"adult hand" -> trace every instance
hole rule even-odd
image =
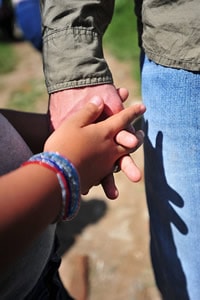
[[[103,113],[102,118],[107,118],[105,117],[116,113],[123,109],[122,103],[128,96],[128,91],[125,89],[117,89],[111,84],[105,84],[101,85],[91,86],[86,87],[69,89],[64,90],[53,93],[50,96],[49,110],[50,114],[50,118],[53,129],[57,129],[64,119],[72,114],[84,106],[92,97],[96,96],[100,96],[103,100],[105,104]]]
[[[58,128],[65,118],[68,117],[81,108],[94,96],[101,96],[104,102],[104,109],[99,119],[100,120],[105,119],[106,117],[116,113],[123,109],[123,102],[127,99],[128,95],[128,91],[122,88],[116,89],[114,85],[110,84],[103,84],[89,87],[77,88],[69,89],[56,92],[50,95],[50,99],[49,108],[51,124],[52,124],[52,129]],[[120,168],[126,175],[130,180],[137,182],[141,177],[140,173],[138,173],[135,163],[129,155],[125,155],[118,163]],[[113,174],[111,174],[102,180],[102,186],[107,196],[112,199],[116,198],[117,193],[117,189],[115,185]],[[130,133],[124,130],[117,135],[116,140],[120,145],[129,146],[126,144],[129,138]]]

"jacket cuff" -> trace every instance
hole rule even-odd
[[[79,87],[109,83],[113,83],[112,75],[104,58],[102,48],[102,37],[97,33],[81,27],[69,28],[70,27],[59,30],[53,30],[49,29],[45,32],[43,40],[43,50],[44,70],[46,85],[49,94],[60,90]]]

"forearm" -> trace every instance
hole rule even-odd
[[[44,69],[48,91],[50,93],[60,90],[77,87],[108,83],[112,83],[112,77],[103,55],[102,44],[102,37],[108,25],[112,18],[114,6],[114,1],[103,0],[101,1],[85,1],[81,0],[73,1],[59,1],[49,4],[49,1],[43,0],[42,3],[43,27],[43,43]]]
[[[0,109],[0,113],[2,113],[19,133],[29,147],[33,153],[41,152],[43,148],[44,143],[47,138],[49,134],[49,122],[47,114],[28,113],[26,112],[17,111],[5,109]]]
[[[7,175],[1,177],[0,184],[0,245],[4,245],[0,249],[0,270],[2,270],[15,260],[25,250],[38,234],[42,232],[47,225],[54,221],[59,213],[61,205],[61,192],[56,175],[52,171],[36,165],[30,165],[21,168]],[[13,252],[13,244],[15,250]]]

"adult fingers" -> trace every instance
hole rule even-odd
[[[129,93],[127,89],[125,88],[118,88],[117,90],[118,94],[121,99],[122,102],[125,102],[127,99],[129,95]]]

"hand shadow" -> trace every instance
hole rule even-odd
[[[145,152],[145,180],[147,203],[149,211],[150,221],[150,232],[151,240],[150,245],[151,255],[156,281],[159,288],[164,299],[171,300],[175,300],[179,299],[184,300],[188,300],[189,298],[187,290],[187,285],[185,276],[180,259],[179,258],[174,240],[171,226],[174,225],[181,234],[186,235],[188,232],[188,228],[184,222],[174,209],[173,206],[181,208],[184,206],[184,202],[180,195],[172,188],[169,185],[166,178],[163,162],[162,146],[163,144],[163,133],[158,131],[155,149],[148,138],[148,123],[146,122],[144,150]]]
[[[97,223],[105,214],[107,209],[107,205],[105,201],[97,199],[92,199],[88,201],[85,201],[82,200],[80,210],[78,214],[75,219],[74,219],[69,222],[62,222],[58,224],[56,233],[60,243],[60,247],[58,253],[58,254],[62,256],[75,242],[76,238],[76,236],[82,232],[86,226]]]

